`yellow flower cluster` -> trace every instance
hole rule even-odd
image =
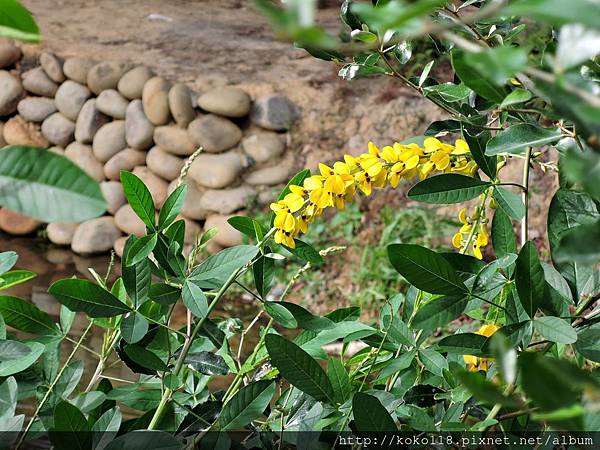
[[[470,246],[474,256],[481,260],[483,257],[481,249],[489,243],[489,235],[485,221],[481,216],[485,212],[485,208],[477,208],[472,217],[467,216],[467,208],[463,208],[459,211],[458,218],[462,225],[458,232],[452,237],[452,243],[455,248],[468,250]]]
[[[494,360],[491,358],[486,358],[478,357],[471,355],[464,355],[463,357],[464,361],[467,365],[468,371],[476,371],[480,370],[487,371],[490,365]],[[488,337],[492,336],[500,327],[495,324],[485,324],[475,333],[483,336]]]
[[[368,145],[368,151],[356,157],[345,154],[344,161],[335,162],[332,167],[319,163],[319,175],[314,175],[305,179],[302,186],[292,185],[288,194],[281,200],[270,205],[275,214],[274,225],[276,229],[275,241],[291,248],[295,247],[294,237],[307,232],[308,225],[328,207],[342,208],[360,192],[367,196],[371,195],[373,188],[383,188],[388,184],[396,189],[401,179],[408,179],[418,176],[421,180],[436,172],[451,172],[472,175],[477,171],[477,164],[473,161],[467,142],[461,139],[456,140],[454,145],[446,144],[433,137],[429,137],[424,140],[423,147],[413,143],[405,145],[398,143],[380,149],[370,141]]]

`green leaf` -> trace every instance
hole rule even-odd
[[[215,255],[212,255],[195,268],[189,278],[190,280],[195,282],[204,288],[220,288],[233,273],[247,264],[258,254],[258,248],[250,245],[241,245],[225,249]]]
[[[235,216],[228,219],[227,222],[234,228],[250,238],[255,238],[255,229],[258,228],[264,233],[264,229],[260,223],[253,219],[245,216]]]
[[[265,344],[272,363],[279,371],[283,377],[298,389],[314,398],[318,401],[325,401],[334,404],[334,395],[333,388],[325,372],[317,362],[307,353],[302,348],[282,337],[274,334],[268,334],[265,339]]]
[[[352,388],[349,376],[342,362],[336,358],[332,358],[328,360],[327,369],[327,374],[332,386],[337,402],[343,404],[350,396],[352,392]]]
[[[429,348],[419,350],[419,359],[427,370],[435,375],[442,376],[444,370],[448,370],[448,363],[446,359],[438,352],[430,348]]]
[[[267,256],[261,255],[257,259],[253,265],[253,277],[258,294],[263,300],[267,296],[271,289],[274,281],[275,270],[275,263],[273,259]],[[267,248],[264,251],[268,253],[271,249]]]
[[[480,132],[479,134],[475,134],[472,130],[467,129],[463,129],[463,136],[469,147],[472,157],[484,173],[493,180],[496,176],[497,172],[497,157],[488,156],[485,154],[486,146],[491,138],[491,135],[489,131]]]
[[[579,264],[592,266],[600,260],[600,221],[593,224],[576,226],[562,234],[559,246],[556,250],[555,255],[555,260],[559,263],[565,263],[574,262]]]
[[[471,333],[458,333],[453,335],[447,336],[441,339],[438,343],[440,350],[445,352],[466,355],[483,356],[487,355],[482,350],[488,338],[479,334]]]
[[[18,390],[18,386],[16,381],[14,377],[8,377],[0,386],[0,420],[6,419],[14,416],[16,410],[17,402]]]
[[[529,101],[532,97],[532,93],[526,89],[517,88],[505,97],[500,106],[500,107],[505,109],[509,106],[522,103]]]
[[[464,57],[465,63],[471,66],[471,68],[477,71],[496,84],[500,86],[506,83],[506,81],[527,66],[528,58],[528,51],[522,47],[516,47],[505,45],[500,46],[489,48],[482,52],[472,53],[465,53]]]
[[[330,319],[323,317],[314,315],[309,311],[297,304],[289,302],[277,302],[278,305],[285,308],[291,313],[295,320],[295,321],[300,328],[316,332],[326,329],[332,328],[336,325]]]
[[[579,150],[570,149],[565,154],[561,154],[560,162],[561,164],[560,170],[564,172],[566,179],[573,183],[581,184],[584,190],[591,196],[597,200],[600,200],[600,183],[596,183],[600,176],[600,153],[591,151],[580,152]]]
[[[486,99],[499,104],[504,98],[506,94],[505,89],[497,86],[485,76],[465,61],[464,55],[453,51],[452,54],[452,65],[456,74],[462,82],[478,94]]]
[[[0,36],[12,39],[15,39],[27,42],[39,42],[40,38],[38,26],[29,11],[16,0],[3,0],[2,5],[2,10],[0,10]]]
[[[464,311],[468,303],[468,298],[459,296],[448,296],[432,300],[421,307],[416,313],[411,322],[412,328],[419,329],[430,330],[447,324],[461,315]]]
[[[520,301],[528,316],[533,319],[538,308],[544,302],[545,288],[545,283],[544,272],[539,259],[535,245],[532,241],[528,241],[521,249],[516,261],[515,282]]]
[[[225,375],[229,372],[229,368],[225,360],[221,356],[211,352],[202,351],[200,352],[189,353],[185,360],[185,363],[191,366],[195,370],[205,375]]]
[[[562,25],[574,22],[583,24],[593,28],[600,28],[600,11],[598,10],[597,3],[592,0],[569,0],[567,3],[562,0],[519,0],[511,3],[502,13],[509,15],[527,16],[553,25]]]
[[[9,251],[0,253],[0,275],[2,275],[11,269],[16,263],[18,259],[17,253],[13,251]]]
[[[264,301],[263,306],[264,310],[272,317],[275,322],[286,328],[297,328],[298,324],[292,313],[286,308],[277,302],[273,301]]]
[[[137,364],[149,370],[160,372],[164,372],[168,370],[167,366],[165,364],[157,355],[143,347],[141,344],[131,344],[125,346],[124,350],[127,356]]]
[[[356,427],[359,432],[394,432],[398,430],[394,420],[378,398],[358,391],[354,396],[352,402],[352,410],[354,418],[354,422]]]
[[[146,258],[143,258],[132,265],[127,265],[125,260],[122,260],[121,270],[122,274],[122,279],[125,289],[135,308],[139,308],[143,303],[147,301],[151,284],[151,278],[152,274],[150,261]],[[131,248],[135,246],[137,242],[143,238],[138,239],[134,236],[130,236],[125,243],[124,252],[124,256],[131,252]]]
[[[472,91],[465,84],[456,85],[452,83],[444,83],[441,84],[424,87],[423,91],[426,97],[436,96],[449,103],[460,102],[465,101],[469,96]]]
[[[106,446],[104,450],[121,450],[125,449],[130,450],[182,450],[182,444],[173,434],[162,431],[154,431],[143,429],[145,430],[136,430],[120,436],[115,439]]]
[[[318,265],[324,262],[323,258],[316,249],[315,249],[309,244],[299,239],[294,239],[296,247],[294,249],[286,247],[286,249],[296,256],[304,261],[309,262],[314,265]]]
[[[187,184],[182,184],[175,189],[168,197],[161,208],[159,213],[158,226],[160,230],[167,228],[175,219],[179,213],[184,202],[187,192]]]
[[[240,389],[233,398],[225,404],[219,418],[220,430],[237,430],[241,429],[252,421],[261,416],[271,400],[275,392],[275,382],[268,380],[264,380],[251,383]]]
[[[162,305],[170,305],[176,302],[181,296],[181,289],[167,284],[161,283],[151,285],[149,293],[149,298],[153,301]]]
[[[467,288],[449,263],[439,254],[422,246],[411,244],[392,244],[387,247],[390,261],[394,267],[406,280],[419,289],[435,294],[458,294],[466,292]]]
[[[600,362],[600,324],[596,323],[583,330],[579,333],[577,341],[575,344],[575,349],[586,358],[595,362]]]
[[[552,342],[564,344],[571,344],[577,341],[577,334],[575,330],[566,320],[551,316],[538,317],[533,322],[534,328],[546,339]]]
[[[28,341],[23,343],[30,348],[31,352],[26,356],[16,360],[4,361],[0,363],[0,377],[6,377],[23,371],[36,362],[45,350],[45,346],[43,344],[33,341]]]
[[[521,220],[525,214],[525,206],[520,196],[500,186],[494,186],[493,197],[508,216],[517,220]]]
[[[19,146],[10,146],[2,149],[2,158],[0,158],[0,205],[28,216],[46,222],[79,222],[101,216],[106,210],[106,203],[97,182],[68,159],[49,151],[33,147]]]
[[[31,349],[26,345],[18,341],[6,340],[2,339],[0,342],[0,361],[7,361],[14,360],[25,357],[31,353]]]
[[[135,343],[140,341],[148,332],[149,324],[143,315],[137,312],[133,312],[121,319],[120,329],[124,340],[129,343]]]
[[[489,405],[493,405],[498,404],[507,407],[514,407],[516,402],[512,399],[503,395],[496,384],[486,378],[482,373],[476,372],[468,372],[464,370],[460,370],[455,373],[461,385],[465,387],[475,398]]]
[[[118,407],[115,407],[104,412],[92,426],[93,436],[93,446],[94,450],[103,450],[111,441],[115,439],[116,434],[119,430],[122,419],[122,415]]]
[[[181,293],[183,302],[193,315],[199,318],[202,318],[206,316],[208,312],[208,304],[206,296],[200,287],[193,281],[188,279],[184,283]]]
[[[0,296],[0,312],[6,324],[18,330],[39,335],[55,335],[60,333],[55,322],[51,319],[49,315],[34,305],[19,298],[6,296]]]
[[[120,177],[124,192],[128,202],[136,214],[150,230],[155,230],[155,209],[153,200],[150,192],[141,179],[132,173],[124,171],[121,171]]]
[[[132,266],[138,263],[150,255],[156,246],[158,235],[153,233],[139,238],[132,243],[124,257],[126,266]]]
[[[524,154],[528,147],[538,148],[544,145],[556,142],[562,138],[562,133],[559,128],[548,129],[529,124],[522,123],[514,125],[500,132],[489,141],[486,147],[486,155],[496,155],[505,153],[512,154]]]
[[[64,401],[55,406],[54,413],[54,425],[50,432],[50,439],[56,448],[65,448],[83,450],[90,450],[91,435],[89,432],[91,429],[90,425],[81,411],[77,407],[66,401]]]
[[[109,292],[99,286],[94,284],[87,280],[79,279],[64,279],[56,282],[51,285],[48,291],[53,296],[61,303],[73,311],[80,311],[85,313],[90,317],[94,318],[99,317],[110,317],[119,315],[131,311],[130,307],[118,299]]]
[[[437,204],[447,204],[460,203],[477,197],[488,189],[492,184],[472,177],[458,174],[443,174],[424,179],[412,187],[408,192],[408,197],[414,200],[426,203]]]
[[[0,290],[7,289],[14,286],[21,284],[34,278],[37,276],[35,273],[25,270],[16,270],[14,271],[6,272],[0,276]]]
[[[503,209],[495,209],[491,230],[493,246],[498,259],[508,254],[517,254],[517,242],[516,237],[510,217],[505,213]]]

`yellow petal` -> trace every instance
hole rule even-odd
[[[456,155],[460,155],[465,154],[470,152],[470,150],[468,144],[465,140],[461,139],[457,139],[455,142],[455,148],[452,153],[452,154]]]
[[[463,359],[466,364],[476,366],[478,363],[478,359],[476,356],[470,355],[463,355]]]
[[[369,141],[368,146],[368,150],[370,154],[375,156],[379,156],[379,150],[378,148],[373,142]]]
[[[442,147],[442,143],[437,138],[431,137],[426,137],[424,141],[424,146],[426,151],[428,152],[432,152],[437,150],[441,148]]]
[[[414,155],[412,156],[406,160],[406,170],[409,170],[416,167],[419,163],[420,158],[419,157],[418,155]]]
[[[464,207],[459,211],[458,217],[459,221],[463,224],[467,224],[468,223],[467,218],[467,209],[468,208]]]
[[[460,232],[456,232],[458,233],[455,233],[452,239],[452,245],[456,248],[458,249],[461,248],[462,244],[462,235]]]
[[[334,173],[332,169],[328,166],[322,163],[319,163],[319,170],[321,174],[323,177],[327,177],[333,174]]]

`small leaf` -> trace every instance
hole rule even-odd
[[[14,271],[6,272],[0,276],[0,290],[7,289],[14,286],[21,284],[34,278],[37,276],[35,273],[25,270],[16,270]]]
[[[504,109],[515,104],[523,103],[528,101],[532,98],[532,94],[530,91],[523,89],[519,88],[514,90],[508,95],[504,99],[501,104],[500,107]]]
[[[343,363],[338,358],[332,358],[328,360],[327,370],[327,374],[334,391],[336,400],[341,404],[342,404],[350,397],[352,390],[350,379],[348,373],[344,367]]]
[[[312,264],[317,265],[321,264],[325,261],[316,249],[315,249],[309,244],[299,239],[295,239],[295,248],[290,248],[286,247],[288,251],[304,261],[309,262]]]
[[[0,342],[0,361],[7,361],[19,359],[25,357],[31,353],[31,349],[26,345],[18,341],[6,340],[1,339]]]
[[[149,298],[153,301],[162,305],[170,305],[176,302],[181,296],[181,289],[167,284],[161,283],[157,283],[150,286]]]
[[[62,304],[63,304],[73,311],[78,311],[85,312],[88,316],[93,318],[100,317],[110,317],[119,315],[131,311],[130,307],[115,297],[109,292],[99,286],[92,283],[87,280],[79,279],[64,279],[56,282],[51,285],[48,291],[53,296]]]
[[[261,416],[271,400],[275,392],[275,382],[268,380],[264,380],[251,383],[240,389],[233,398],[225,404],[219,418],[220,430],[236,430],[241,429],[252,421]]]
[[[0,253],[0,276],[10,270],[16,263],[18,259],[17,253],[13,251],[8,251]]]
[[[419,78],[418,85],[420,87],[422,87],[428,77],[431,70],[433,66],[435,61],[433,60],[432,60],[425,66]]]
[[[165,201],[159,212],[158,226],[160,230],[167,228],[175,219],[179,213],[184,202],[187,192],[187,184],[182,184],[173,191]]]
[[[354,396],[352,402],[352,409],[355,425],[359,432],[396,432],[398,429],[393,419],[377,397],[360,392],[357,392]]]
[[[485,354],[482,349],[488,338],[479,334],[471,333],[458,333],[453,335],[447,336],[440,340],[438,343],[440,350],[450,353],[455,353],[464,355],[485,356]]]
[[[149,370],[159,372],[157,371],[164,372],[168,370],[168,369],[164,362],[155,354],[138,344],[131,344],[124,347],[125,353],[137,364]]]
[[[478,134],[469,129],[463,129],[463,136],[469,147],[472,157],[484,173],[491,179],[495,179],[497,172],[497,157],[489,156],[485,155],[486,146],[491,138],[491,135],[489,131],[485,131]]]
[[[208,304],[206,296],[200,287],[193,281],[188,279],[184,283],[181,293],[183,302],[188,310],[195,316],[199,318],[202,318],[206,316],[208,312]]]
[[[132,173],[124,171],[121,171],[121,181],[125,195],[129,204],[138,217],[140,218],[149,229],[154,230],[155,228],[155,209],[153,200],[150,192],[141,179]]]
[[[31,303],[15,297],[0,296],[0,312],[6,324],[18,330],[30,333],[42,335],[52,335],[59,334],[58,328],[55,322],[51,319],[49,315]]]
[[[29,347],[31,351],[27,356],[14,360],[4,361],[0,363],[0,377],[6,377],[23,371],[35,363],[40,357],[45,350],[45,346],[38,342],[32,341],[28,341],[23,344]]]
[[[205,375],[225,375],[229,372],[229,368],[223,357],[211,352],[204,351],[200,352],[189,353],[185,360],[185,363],[191,366],[195,370]]]
[[[158,235],[154,233],[136,239],[128,248],[126,253],[124,255],[125,265],[129,267],[138,263],[150,255],[156,246]]]
[[[520,196],[500,186],[494,186],[493,197],[508,216],[517,220],[521,220],[525,214],[525,206]]]
[[[138,342],[147,334],[149,326],[148,321],[144,317],[144,316],[137,312],[132,312],[121,320],[120,329],[124,340],[130,344]]]
[[[409,198],[426,203],[437,204],[445,204],[460,203],[475,198],[487,190],[491,185],[491,183],[482,181],[472,177],[458,174],[443,174],[424,179],[411,188],[407,194]]]
[[[496,155],[504,153],[513,154],[523,154],[528,147],[538,148],[544,145],[556,142],[561,139],[562,133],[559,128],[547,129],[529,124],[516,124],[500,132],[489,141],[486,148],[486,155]]]
[[[432,300],[421,307],[416,313],[411,322],[411,326],[416,329],[423,329],[430,330],[447,324],[463,313],[468,303],[468,298],[457,296],[449,296]]]
[[[508,254],[517,254],[517,242],[512,223],[509,216],[505,213],[503,209],[495,209],[491,230],[492,236],[492,242],[497,258],[500,258]]]
[[[426,369],[435,375],[442,376],[444,370],[448,370],[448,363],[446,359],[438,352],[430,348],[428,348],[419,350],[419,359],[423,364]]]
[[[227,222],[234,228],[250,238],[254,238],[256,233],[255,234],[255,229],[258,227],[264,234],[264,230],[261,224],[254,219],[244,216],[235,216],[228,219]]]
[[[3,381],[0,385],[0,421],[14,416],[16,409],[17,404],[18,386],[16,381],[14,377],[10,377]]]
[[[261,254],[253,265],[253,276],[256,288],[259,295],[262,299],[265,299],[272,287],[274,280],[275,270],[275,263],[273,259]],[[270,251],[268,248],[264,251]]]
[[[528,241],[522,248],[516,261],[515,280],[516,288],[522,305],[530,318],[534,318],[536,312],[538,308],[544,300],[545,290],[545,283],[544,272],[539,259],[535,245],[532,241]]]
[[[550,316],[538,317],[533,322],[534,328],[546,339],[552,342],[564,344],[571,344],[577,341],[577,334],[574,328],[566,321],[557,317]]]
[[[195,268],[189,278],[190,281],[193,281],[204,288],[220,288],[225,282],[230,275],[250,262],[258,254],[258,248],[250,245],[240,245],[225,249],[215,255],[212,255]]]

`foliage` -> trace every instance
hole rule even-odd
[[[117,282],[95,275],[95,282],[73,279],[54,282],[49,291],[62,305],[59,323],[32,304],[14,297],[1,297],[2,329],[0,399],[7,428],[24,429],[20,444],[38,431],[46,431],[57,448],[90,448],[87,430],[119,432],[113,443],[93,433],[92,448],[177,448],[199,442],[201,448],[230,448],[230,437],[206,432],[245,429],[248,439],[239,446],[272,448],[276,445],[318,448],[319,432],[362,434],[374,431],[482,431],[493,429],[511,433],[551,430],[590,431],[597,429],[600,349],[598,322],[600,227],[597,186],[582,168],[598,162],[598,86],[597,43],[598,8],[592,1],[518,0],[510,2],[465,2],[459,5],[436,1],[378,1],[373,4],[344,1],[341,17],[348,28],[340,43],[311,22],[310,2],[289,2],[285,11],[264,0],[258,3],[276,25],[276,31],[317,56],[342,64],[340,75],[349,79],[372,74],[393,76],[448,112],[452,118],[430,126],[423,139],[370,148],[365,154],[320,168],[320,174],[298,173],[273,204],[274,216],[263,221],[241,216],[230,220],[251,242],[196,261],[209,236],[200,237],[188,257],[183,254],[182,221],[176,220],[185,189],[173,191],[156,220],[147,189],[134,174],[121,174],[127,199],[147,227],[147,236],[128,238]],[[321,316],[285,299],[298,279],[335,255],[296,238],[318,223],[322,209],[334,210],[375,189],[420,176],[408,195],[416,201],[438,204],[474,202],[459,212],[460,228],[451,240],[458,252],[436,251],[415,243],[391,242],[377,264],[395,269],[409,289],[390,296],[381,307],[378,322],[361,322],[359,307],[345,307]],[[549,262],[528,235],[530,167],[559,172],[560,185],[548,210]],[[407,43],[432,38],[452,62],[455,82],[440,84],[430,76],[432,63],[425,65],[418,80],[404,77],[401,66],[409,57]],[[257,314],[249,324],[216,317],[214,313],[230,287],[236,284],[253,295]],[[104,333],[96,371],[87,386],[81,385],[82,366],[74,356],[94,326]],[[273,264],[291,255],[305,261],[276,299],[270,298]],[[86,313],[89,323],[66,358],[60,356],[60,342],[66,339],[76,310]],[[104,374],[113,353],[139,377],[118,387]],[[523,184],[502,182],[503,167],[515,160],[523,161]],[[173,309],[180,299],[191,312],[189,327],[176,328],[170,321]],[[30,420],[15,414],[18,387],[20,400],[34,400],[37,408]],[[245,339],[264,317],[270,318],[260,331],[258,342],[249,348]],[[16,261],[14,253],[0,254],[0,266],[6,275]],[[232,377],[224,390],[212,390],[209,381],[225,375]],[[440,337],[437,330],[460,318],[457,332]],[[341,356],[331,357],[322,347],[341,340]],[[140,418],[123,420],[122,405],[138,410]],[[551,146],[561,154],[558,165],[547,161]],[[290,431],[315,431],[304,441]],[[363,348],[351,354],[349,348],[357,341]],[[521,222],[517,238],[513,220]],[[253,274],[246,286],[242,275]],[[443,142],[452,133],[453,145]]]

